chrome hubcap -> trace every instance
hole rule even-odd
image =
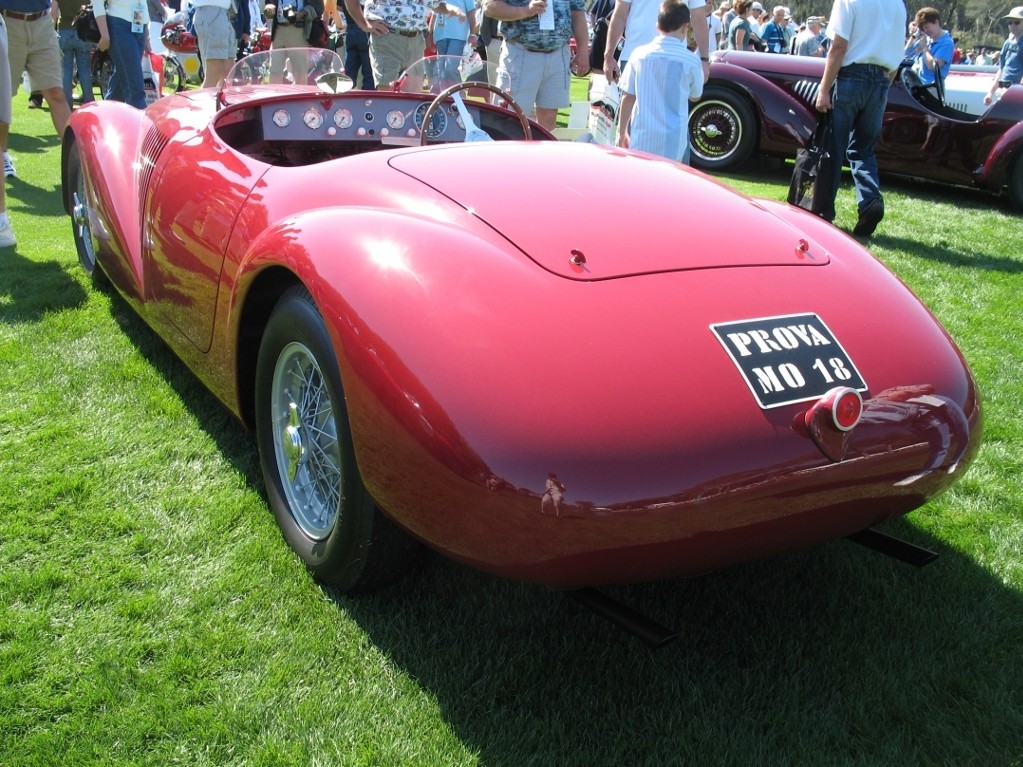
[[[311,351],[302,343],[292,342],[282,350],[274,371],[271,395],[271,413],[275,451],[284,493],[293,516],[305,534],[314,539],[323,539],[329,536],[337,521],[342,495],[341,458],[334,407],[317,361]]]
[[[700,132],[704,134],[708,138],[716,138],[723,135],[723,131],[718,128],[716,124],[711,123],[701,127]]]

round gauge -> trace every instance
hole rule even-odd
[[[399,110],[392,110],[386,114],[386,122],[389,127],[393,129],[399,129],[403,127],[405,123],[405,115]]]
[[[309,108],[303,115],[303,120],[306,126],[311,129],[317,129],[321,127],[323,123],[323,115],[317,108]]]
[[[283,128],[288,126],[291,121],[291,117],[289,113],[286,109],[278,109],[273,113],[272,118],[273,123],[278,127]]]
[[[425,132],[428,138],[435,138],[443,134],[447,127],[448,118],[443,109],[437,109],[433,114],[430,125],[424,128],[423,119],[429,108],[429,102],[424,102],[417,107],[414,116],[414,121],[416,128],[423,132]]]
[[[344,129],[349,128],[353,122],[353,117],[351,112],[346,109],[338,109],[334,114],[333,119],[337,127]]]

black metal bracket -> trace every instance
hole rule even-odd
[[[917,567],[922,567],[934,561],[939,555],[935,552],[918,546],[909,542],[878,531],[872,528],[868,528],[848,536],[849,540]]]
[[[584,588],[566,592],[571,597],[581,604],[589,608],[602,617],[612,622],[642,640],[650,647],[655,649],[665,646],[678,638],[677,633],[645,616],[628,606],[593,588]]]

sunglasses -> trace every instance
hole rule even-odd
[[[1010,25],[1015,26],[1020,24],[1021,22],[1017,20],[1012,20],[1008,21],[1008,25]]]

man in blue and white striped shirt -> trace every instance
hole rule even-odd
[[[622,93],[618,145],[662,156],[672,160],[684,161],[688,151],[688,100],[699,100],[703,90],[703,71],[699,57],[688,49],[686,41],[690,18],[689,8],[684,0],[664,0],[660,7],[657,20],[658,36],[651,42],[636,49],[629,59],[619,83]]]

